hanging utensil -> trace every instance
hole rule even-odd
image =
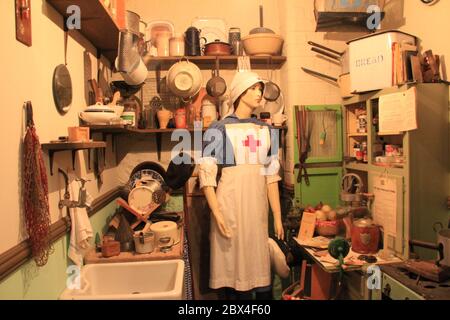
[[[345,74],[350,72],[349,63],[349,53],[348,46],[345,51],[341,52],[334,50],[330,48],[314,42],[308,40],[308,44],[312,46],[311,50],[315,52],[319,53],[325,56],[332,58],[340,63],[342,68],[342,74]],[[324,51],[328,51],[329,52],[324,52]]]
[[[299,156],[299,163],[295,165],[295,168],[299,170],[297,178],[297,183],[302,183],[302,179],[304,176],[306,185],[309,186],[310,184],[309,177],[307,172],[306,163],[310,149],[310,140],[312,129],[308,122],[307,112],[304,106],[296,106],[295,113],[296,113],[297,135],[297,140]]]
[[[337,84],[339,86],[342,98],[348,98],[353,96],[353,93],[351,92],[350,79],[350,75],[349,73],[345,74],[341,74],[338,79],[334,77],[315,71],[302,67],[302,70],[307,73],[330,80]]]
[[[250,34],[266,33],[270,33],[274,34],[275,33],[273,30],[264,27],[263,18],[263,7],[261,4],[259,7],[260,23],[260,27],[252,29],[250,32]]]
[[[281,90],[278,85],[273,82],[272,79],[273,72],[272,63],[272,59],[270,56],[269,61],[268,69],[270,70],[270,75],[269,80],[266,84],[265,82],[264,91],[264,95],[263,93],[264,98],[268,101],[276,101],[280,96]]]
[[[227,87],[225,80],[219,75],[219,60],[220,59],[216,58],[216,63],[215,70],[212,71],[212,77],[207,83],[206,88],[208,95],[212,97],[217,98],[226,93]]]
[[[48,183],[45,165],[43,161],[42,149],[34,126],[32,105],[29,101],[25,103],[27,123],[27,131],[24,139],[23,156],[23,174],[22,178],[23,198],[23,204],[26,227],[30,242],[32,254],[37,266],[44,266],[47,262],[52,249],[49,239],[50,227],[51,222],[49,209],[48,192]]]

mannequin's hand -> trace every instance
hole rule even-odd
[[[274,219],[274,227],[275,235],[278,239],[283,240],[284,240],[284,231],[281,220],[279,219]]]
[[[217,226],[222,236],[228,239],[232,238],[231,237],[231,232],[229,228],[227,226],[222,215],[223,214],[215,214],[214,217]]]

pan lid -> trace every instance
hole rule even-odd
[[[417,37],[411,34],[403,32],[398,30],[390,29],[391,30],[386,30],[367,35],[353,39],[347,42],[347,44],[349,44],[353,42],[367,38],[377,36],[386,33],[400,33],[409,36],[413,37],[415,40],[416,41],[417,41]]]

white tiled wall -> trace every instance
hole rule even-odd
[[[307,68],[338,78],[342,68],[338,65],[323,59],[310,50],[312,46],[308,45],[308,41],[319,43],[339,51],[344,51],[346,45],[345,41],[355,37],[355,33],[343,34],[337,34],[321,32],[315,32],[316,26],[314,14],[314,0],[301,1],[295,0],[279,0],[280,20],[280,29],[285,39],[284,53],[287,57],[287,62],[281,71],[282,86],[286,92],[287,102],[287,113],[289,117],[289,138],[287,142],[287,158],[285,169],[285,177],[287,183],[293,184],[294,150],[294,139],[293,126],[294,122],[293,105],[341,104],[341,99],[339,89],[337,85],[305,73],[300,67]]]

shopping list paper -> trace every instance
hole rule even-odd
[[[375,177],[374,182],[374,209],[373,214],[374,222],[379,225],[383,226],[385,233],[396,237],[397,223],[397,185],[395,179],[391,179],[387,177]]]
[[[417,121],[417,112],[416,87],[412,87],[405,92],[384,95],[379,98],[379,129],[381,133],[410,131],[418,128]]]

